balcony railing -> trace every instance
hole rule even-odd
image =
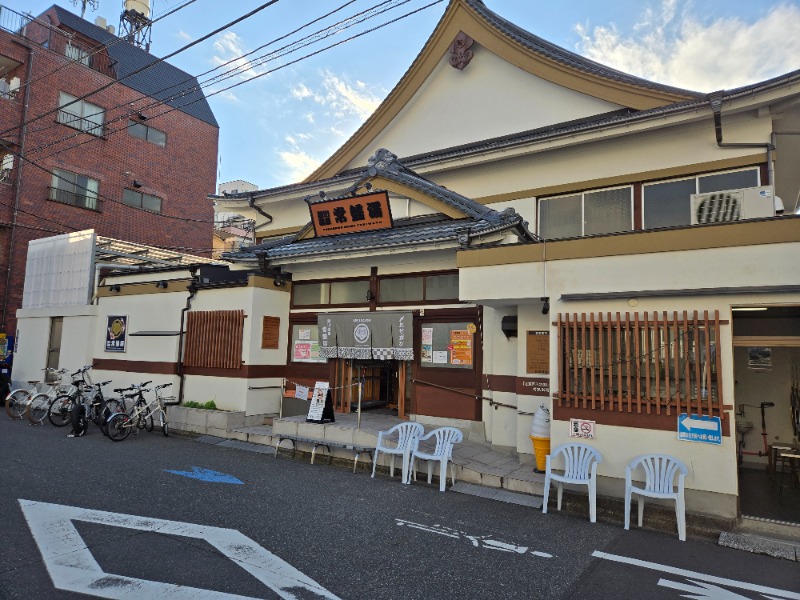
[[[97,211],[101,211],[101,200],[93,193],[84,191],[78,192],[51,187],[49,189],[49,199],[58,202],[70,205]]]
[[[96,52],[100,44],[93,48],[86,47],[78,42],[74,35],[28,15],[17,12],[4,6],[0,5],[0,29],[21,37],[34,44],[51,50],[94,70],[112,77],[116,76],[110,60],[105,52]]]

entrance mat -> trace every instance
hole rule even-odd
[[[467,483],[459,482],[450,488],[450,491],[504,502],[539,509],[542,507],[543,501],[542,497],[518,493],[496,488],[486,487]]]

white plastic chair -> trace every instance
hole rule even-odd
[[[649,454],[639,456],[633,459],[626,467],[625,502],[625,529],[629,530],[630,512],[630,506],[632,499],[632,494],[638,494],[638,526],[642,527],[644,506],[644,497],[675,500],[676,504],[676,513],[679,541],[686,541],[685,503],[684,496],[684,480],[688,472],[687,466],[677,458],[662,454]],[[640,465],[643,469],[645,474],[644,488],[633,486],[632,474]],[[673,483],[676,474],[678,475],[676,488]]]
[[[585,444],[577,443],[565,443],[555,448],[546,458],[546,469],[542,512],[547,514],[549,492],[551,480],[557,481],[557,510],[561,510],[563,490],[563,483],[569,484],[588,485],[590,515],[590,522],[596,522],[596,480],[597,466],[602,460],[602,455],[595,449]],[[560,456],[564,459],[564,474],[560,475],[552,472],[552,460]]]
[[[375,451],[373,455],[373,463],[372,478],[374,478],[379,454],[382,453],[391,455],[390,472],[390,476],[393,477],[395,468],[395,458],[398,454],[403,456],[402,480],[405,480],[408,468],[409,456],[415,440],[424,433],[424,429],[423,425],[413,422],[403,422],[385,431],[378,432],[378,437]],[[396,434],[397,438],[395,443],[391,438]]]
[[[455,427],[442,427],[433,430],[426,435],[418,438],[414,442],[410,457],[410,467],[405,483],[410,485],[412,478],[416,479],[416,459],[422,459],[427,461],[428,477],[428,484],[432,482],[433,463],[438,461],[440,465],[440,491],[445,492],[447,473],[447,463],[451,462],[451,474],[452,484],[455,485],[455,478],[454,465],[452,465],[452,453],[453,445],[463,440],[463,433]],[[433,437],[437,438],[433,452],[426,452],[419,449],[419,443]]]

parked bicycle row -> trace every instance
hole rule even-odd
[[[171,404],[176,404],[175,398],[162,395],[163,390],[173,383],[162,384],[149,388],[151,381],[112,390],[116,395],[107,398],[104,389],[111,381],[93,383],[90,376],[91,364],[71,373],[66,369],[45,369],[44,392],[40,389],[38,381],[28,381],[29,388],[15,388],[7,395],[5,405],[7,414],[13,419],[27,419],[33,424],[43,424],[46,419],[56,427],[73,426],[69,437],[80,437],[86,433],[91,422],[113,441],[121,441],[127,438],[132,431],[141,430],[153,431],[157,420],[163,434],[167,436],[169,432],[166,407]],[[63,383],[64,377],[69,374],[72,383]],[[149,398],[145,394],[152,394]]]

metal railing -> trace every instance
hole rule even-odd
[[[101,200],[97,198],[94,194],[85,192],[77,192],[53,187],[49,187],[49,199],[58,202],[70,205],[97,211],[101,211]]]
[[[23,38],[36,45],[49,49],[96,71],[115,78],[115,73],[109,58],[105,53],[94,53],[95,49],[86,48],[74,41],[74,35],[51,25],[30,15],[17,12],[0,4],[0,29]]]

